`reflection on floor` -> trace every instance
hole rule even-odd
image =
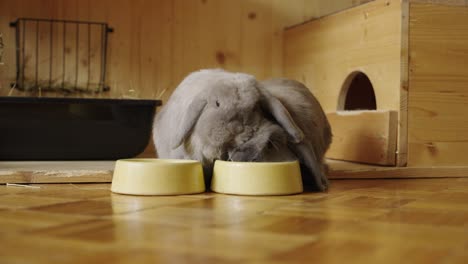
[[[331,189],[325,193],[304,193],[300,195],[268,197],[253,197],[233,196],[210,193],[186,196],[143,197],[112,194],[109,190],[110,184],[37,184],[35,189],[0,185],[0,263],[157,263],[390,263],[468,263],[468,178],[453,179],[374,180],[333,180]]]

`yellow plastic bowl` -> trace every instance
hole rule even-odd
[[[243,195],[284,195],[302,193],[303,189],[300,167],[298,161],[284,162],[233,162],[216,160],[214,167],[213,176],[211,187],[212,190],[219,193]]]
[[[205,186],[202,167],[200,162],[192,160],[160,159],[121,159],[116,162],[112,180],[111,191],[115,193],[137,195],[175,195],[200,193],[205,191]]]

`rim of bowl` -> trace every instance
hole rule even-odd
[[[241,161],[241,162],[236,161],[232,161],[216,160],[215,163],[216,166],[216,162],[217,163],[225,165],[245,165],[258,166],[262,166],[269,165],[267,166],[276,165],[280,165],[295,164],[300,162],[297,160],[286,161],[272,162],[254,162],[248,161],[250,162],[245,162]]]
[[[174,159],[167,159],[149,158],[132,158],[128,159],[120,159],[116,161],[118,161],[132,163],[138,163],[142,164],[146,163],[163,164],[196,164],[200,163],[200,162],[196,160]]]

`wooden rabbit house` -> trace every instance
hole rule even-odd
[[[397,0],[376,0],[350,9],[288,28],[284,34],[284,70],[286,76],[303,81],[311,88],[327,113],[334,133],[334,141],[327,155],[329,158],[371,164],[385,165],[387,170],[393,170],[391,177],[403,177],[456,176],[468,172],[468,2],[452,0],[424,1]]]

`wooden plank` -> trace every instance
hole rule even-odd
[[[408,150],[408,100],[409,78],[409,2],[405,0],[401,4],[401,45],[401,50],[400,57],[401,55],[400,72],[400,105],[398,121],[398,136],[396,162],[397,166],[407,166]]]
[[[260,0],[258,1],[243,1],[241,19],[242,26],[241,47],[241,64],[243,69],[261,79],[266,78],[270,75],[270,68],[261,67],[264,65],[271,65],[272,43],[273,32],[271,25],[271,3],[267,0]]]
[[[427,166],[409,167],[400,167],[382,166],[365,164],[328,159],[327,163],[329,166],[329,179],[360,179],[367,178],[371,179],[388,178],[448,178],[452,177],[461,178],[468,178],[468,166],[439,166],[431,167]]]
[[[321,103],[326,112],[336,111],[338,107],[338,99],[344,83],[348,76],[354,72],[359,71],[364,72],[372,82],[377,99],[377,109],[394,110],[400,110],[400,103],[401,29],[401,6],[400,1],[384,1],[378,0],[291,28],[287,29],[284,35],[284,73],[288,77],[302,81],[311,88]]]
[[[111,161],[59,161],[55,162],[41,161],[43,162],[36,161],[6,162],[2,161],[0,164],[0,183],[62,183],[85,182],[111,182],[114,165],[115,162]]]
[[[218,263],[267,263],[271,264],[302,263],[410,263],[415,264],[438,263],[466,263],[468,256],[466,249],[468,213],[468,178],[452,179],[333,180],[327,193],[306,192],[298,195],[261,197],[224,195],[212,193],[181,196],[144,196],[120,195],[111,193],[109,184],[49,184],[35,185],[31,188],[0,186],[0,219],[1,233],[0,238],[2,263],[28,263],[47,264],[67,259],[67,263]]]
[[[468,73],[467,69],[468,53],[468,7],[418,3],[410,3],[410,37],[409,102],[408,131],[409,135],[408,166],[459,166],[468,164],[468,114],[468,89]]]
[[[433,4],[441,5],[460,6],[468,6],[468,1],[464,0],[423,0],[409,0],[410,3],[419,3],[428,4],[435,5]]]
[[[316,3],[315,13],[315,17],[320,17],[338,12],[350,8],[369,2],[374,0],[345,0],[323,1],[318,0],[320,1],[315,1]]]
[[[127,0],[109,1],[67,1],[3,0],[0,4],[0,32],[4,33],[5,49],[5,69],[0,70],[0,79],[3,84],[15,80],[14,30],[7,25],[18,17],[70,19],[107,22],[116,29],[109,37],[107,82],[113,87],[110,93],[91,95],[97,97],[108,97],[137,96],[141,98],[161,98],[165,101],[183,77],[191,71],[209,67],[222,67],[234,71],[246,71],[263,78],[282,75],[282,43],[278,40],[281,36],[281,31],[285,26],[300,23],[311,18],[348,7],[357,1],[343,0],[333,1],[333,5],[327,4],[320,4],[318,0],[293,0],[289,1],[253,0],[231,1],[175,1],[171,0],[151,1],[131,1]],[[91,69],[89,73],[80,66],[78,83],[82,84],[89,75],[94,87],[99,78],[100,57],[97,53],[90,58]],[[62,80],[62,53],[53,52],[53,80]],[[76,32],[70,27],[66,45],[72,54],[76,51],[74,39]],[[67,56],[67,76],[76,72],[75,55]],[[86,51],[80,41],[80,63],[88,61]],[[90,45],[94,55],[100,47],[99,42],[94,42]],[[100,33],[92,27],[91,38],[98,40]],[[80,28],[80,40],[86,40],[85,30]],[[58,48],[64,46],[60,37],[54,42]],[[0,95],[9,94],[9,89],[0,89]],[[74,78],[65,77],[69,83],[75,83]],[[58,27],[53,30],[61,34],[62,29]],[[41,67],[44,71],[43,75],[47,75],[46,71],[47,67]],[[50,51],[46,50],[39,53],[45,55]],[[132,85],[134,92],[128,93]],[[47,96],[57,96],[53,92]]]
[[[287,29],[284,35],[284,72],[286,76],[304,82],[316,96],[326,112],[333,112],[342,107],[339,99],[347,88],[349,76],[357,72],[364,72],[372,83],[376,98],[378,110],[390,110],[399,112],[398,121],[398,131],[400,139],[397,148],[398,166],[406,165],[406,143],[407,120],[406,116],[407,88],[407,77],[405,73],[407,61],[406,49],[401,48],[407,43],[403,35],[405,27],[402,8],[407,5],[407,1],[382,1],[378,0]]]
[[[328,158],[366,163],[385,165],[395,165],[395,161],[397,138],[397,125],[398,113],[395,111],[342,111],[326,114],[332,128],[333,137],[333,141],[330,148],[326,154]]]

